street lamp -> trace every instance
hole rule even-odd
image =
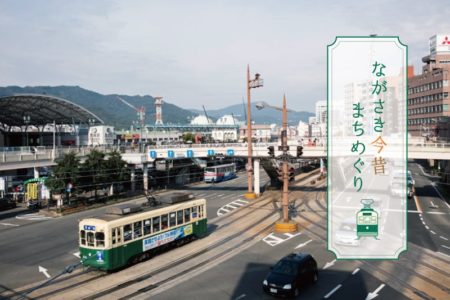
[[[24,122],[26,126],[25,128],[26,134],[26,146],[29,146],[28,133],[28,125],[30,124],[31,120],[31,119],[29,115],[24,115],[23,118]]]
[[[277,110],[282,111],[282,127],[281,136],[282,146],[283,156],[282,154],[283,164],[282,170],[283,176],[282,206],[283,216],[283,222],[276,223],[275,228],[277,231],[284,232],[290,232],[297,231],[297,226],[295,223],[291,223],[289,219],[289,213],[288,206],[289,208],[288,194],[289,192],[288,187],[289,183],[288,166],[288,156],[287,133],[287,113],[288,111],[292,112],[292,110],[287,109],[286,104],[286,98],[287,97],[283,96],[283,106],[282,108],[270,105],[264,102],[259,102],[255,104],[256,108],[260,110],[266,107],[269,107]]]
[[[253,191],[253,186],[252,184],[253,178],[252,155],[252,137],[251,114],[251,98],[250,89],[254,88],[263,87],[263,80],[260,75],[261,74],[256,73],[254,79],[250,79],[250,70],[248,64],[247,69],[247,127],[247,133],[248,155],[247,171],[248,183],[248,192],[244,195],[246,199],[255,199],[256,195]]]

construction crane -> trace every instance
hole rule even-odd
[[[145,124],[145,107],[143,106],[142,105],[139,109],[134,106],[122,98],[118,96],[117,97],[118,99],[125,104],[136,111],[137,113],[138,121],[140,124],[141,125],[140,128],[141,133],[139,139],[139,143],[142,144],[142,138],[143,128]]]

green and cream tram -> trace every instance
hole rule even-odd
[[[206,234],[207,230],[206,199],[195,199],[179,203],[153,208],[142,208],[141,206],[126,204],[110,207],[105,215],[81,220],[79,224],[79,240],[80,256],[84,265],[107,271],[119,268],[131,263],[135,263],[151,257],[155,252],[169,245],[180,244],[189,241],[195,237],[200,237]]]

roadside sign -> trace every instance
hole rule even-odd
[[[174,151],[172,150],[168,150],[168,157],[170,158],[174,158]]]
[[[194,153],[193,150],[187,150],[186,155],[189,159],[190,158],[194,157]]]
[[[214,156],[214,150],[210,149],[207,151],[207,155],[210,156]]]
[[[227,149],[227,155],[229,156],[233,156],[234,154],[234,150],[232,149]]]
[[[154,159],[158,156],[157,155],[156,151],[150,151],[150,156],[153,160]]]

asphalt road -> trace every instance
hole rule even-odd
[[[316,285],[305,287],[298,298],[305,299],[409,299],[392,286],[390,280],[382,280],[371,271],[373,266],[379,266],[377,262],[364,262],[353,260],[336,260],[333,254],[327,250],[327,246],[324,241],[317,238],[317,234],[303,232],[295,237],[272,232],[256,244],[233,257],[227,261],[176,285],[151,298],[156,300],[179,299],[179,295],[183,295],[183,299],[231,299],[235,300],[250,299],[274,299],[262,291],[262,282],[272,266],[283,256],[292,252],[300,251],[312,254],[318,262],[319,268],[319,280]],[[449,257],[450,244],[449,227],[450,207],[432,185],[435,178],[431,177],[415,163],[410,163],[408,168],[412,171],[416,184],[417,199],[408,200],[408,241],[418,246],[435,252],[438,257]],[[394,268],[388,272],[394,274],[406,282],[417,275],[415,268],[406,266],[407,259],[403,258],[400,262],[393,262]],[[441,280],[432,276],[421,280],[427,280],[435,285]],[[321,223],[325,226],[326,215],[323,211]],[[427,264],[427,259],[425,255],[420,261]],[[437,271],[443,274],[447,272],[443,268]],[[414,265],[413,260],[407,263]]]
[[[78,252],[77,231],[78,221],[87,217],[102,214],[106,208],[101,208],[77,213],[58,218],[48,218],[40,216],[35,213],[18,208],[14,210],[5,211],[0,214],[0,292],[44,280],[46,278],[44,274],[39,272],[39,266],[47,269],[50,276],[58,274],[68,265],[77,263],[79,259],[74,255]],[[219,208],[237,200],[243,200],[242,194],[247,190],[247,181],[245,173],[239,173],[236,179],[214,184],[199,183],[186,188],[197,196],[195,197],[207,199],[208,203],[207,213],[209,219],[216,218]],[[261,186],[270,180],[267,176],[263,170],[261,176]],[[240,205],[230,205],[227,210],[236,209]],[[235,202],[244,205],[246,202]]]

